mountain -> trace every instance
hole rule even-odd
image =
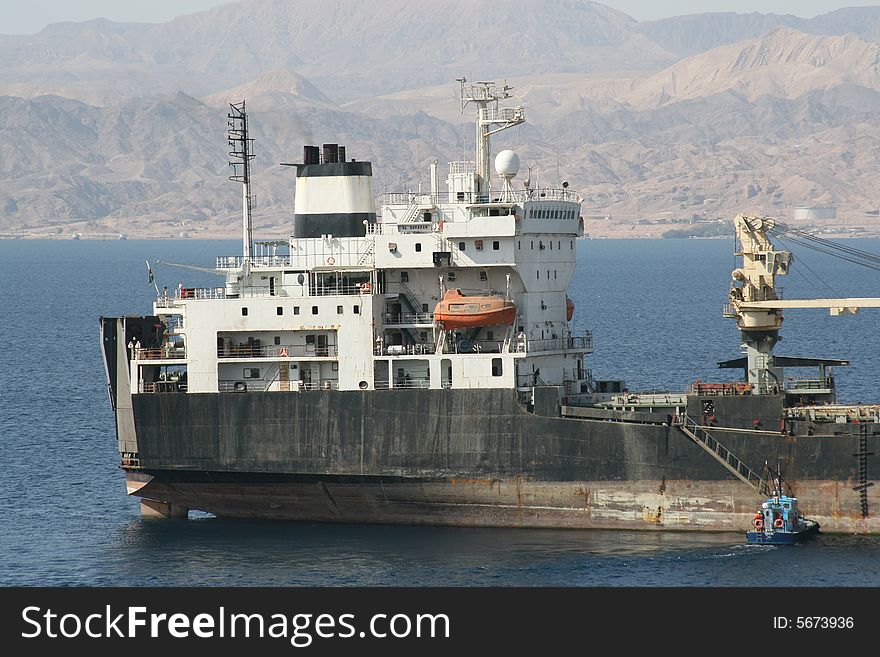
[[[636,22],[625,14],[596,3],[583,0],[393,0],[363,3],[346,0],[250,0],[214,8],[157,25],[115,23],[104,20],[52,25],[33,36],[0,36],[0,94],[31,97],[43,94],[63,95],[95,104],[111,104],[128,97],[184,91],[195,96],[207,96],[250,81],[270,70],[287,69],[303,74],[339,102],[443,82],[471,73],[481,77],[569,71],[648,69],[671,64],[676,57],[636,31]]]
[[[472,158],[473,131],[470,112],[461,113],[456,77],[508,79],[529,123],[493,137],[493,149],[514,148],[539,182],[557,183],[561,177],[584,194],[586,215],[611,215],[614,221],[588,226],[589,232],[614,233],[651,217],[715,218],[746,210],[784,216],[797,204],[839,204],[839,214],[857,222],[878,204],[880,150],[880,44],[876,43],[878,8],[852,8],[808,20],[768,15],[707,15],[641,24],[619,12],[585,0],[473,0],[389,0],[381,4],[325,0],[247,0],[157,25],[123,24],[100,20],[52,25],[36,35],[0,38],[0,229],[11,234],[114,232],[145,236],[238,234],[240,190],[227,180],[226,102],[247,99],[257,156],[253,168],[257,229],[268,237],[287,234],[292,206],[292,170],[279,163],[300,160],[303,144],[342,143],[353,158],[373,161],[377,192],[414,189],[427,180],[428,163]],[[684,57],[672,54],[686,45],[699,51]]]
[[[639,23],[637,31],[665,49],[681,56],[693,55],[723,45],[758,37],[779,27],[787,27],[801,32],[819,35],[842,35],[850,33],[856,34],[866,40],[880,42],[880,7],[875,6],[843,8],[811,19],[806,19],[791,15],[762,14],[756,12],[745,14],[731,12],[692,14]]]
[[[224,105],[230,102],[236,102],[240,99],[246,99],[249,107],[260,110],[277,109],[288,107],[318,107],[330,109],[338,109],[337,104],[303,76],[291,70],[280,69],[265,73],[252,81],[224,91],[213,94],[202,99],[207,105]]]

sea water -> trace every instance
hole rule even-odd
[[[880,586],[880,537],[824,535],[795,547],[746,546],[744,536],[736,533],[468,529],[435,527],[357,526],[222,520],[193,512],[189,520],[141,521],[136,500],[125,494],[98,335],[98,317],[148,313],[155,296],[144,261],[149,258],[160,287],[222,285],[222,278],[155,264],[157,259],[211,268],[216,256],[241,252],[237,242],[186,241],[0,241],[0,296],[3,300],[0,338],[0,585],[231,585],[408,585],[748,586],[760,572],[763,585]],[[594,331],[595,354],[586,361],[596,378],[623,378],[631,390],[681,390],[698,378],[704,381],[734,380],[741,372],[717,369],[717,362],[740,356],[736,323],[721,316],[734,263],[733,240],[578,240],[578,267],[568,293],[575,303],[574,332]],[[880,310],[866,310],[857,316],[832,318],[822,310],[790,310],[786,315],[777,355],[850,359],[852,366],[836,370],[839,395],[843,401],[880,402],[878,321]],[[784,280],[785,297],[880,296],[880,273],[807,251],[795,263],[795,271]],[[880,254],[880,240],[848,240],[849,245]]]

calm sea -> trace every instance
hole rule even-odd
[[[747,547],[739,534],[509,530],[324,525],[228,521],[205,516],[179,521],[141,522],[136,500],[125,495],[98,341],[98,316],[148,312],[154,292],[148,285],[145,259],[213,266],[214,256],[236,254],[240,246],[233,242],[173,241],[66,242],[0,241],[0,292],[4,301],[0,339],[0,584],[69,585],[664,585],[724,586],[751,585],[760,572],[763,584],[880,586],[880,537],[825,535],[806,545],[791,548]],[[681,389],[695,380],[730,380],[738,373],[716,369],[716,362],[740,355],[735,323],[720,316],[734,259],[732,240],[579,241],[579,266],[569,294],[576,304],[575,327],[593,331],[596,350],[590,365],[597,378],[625,378],[631,389]],[[839,394],[846,401],[879,401],[878,310],[834,319],[821,311],[788,311],[778,354],[851,359],[853,365],[838,372]],[[806,251],[785,283],[785,296],[880,296],[880,273]],[[159,285],[217,285],[215,276],[159,266],[156,270]],[[880,254],[880,240],[852,240],[848,244]]]

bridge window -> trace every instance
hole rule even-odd
[[[283,315],[283,307],[280,307],[280,306],[276,308],[276,312],[279,316]]]
[[[294,306],[293,309],[293,314],[295,315],[299,315],[300,313],[300,307],[298,306]]]
[[[493,241],[493,247],[492,245],[493,250],[500,250],[500,242],[496,240],[497,241]]]
[[[255,379],[260,378],[261,374],[260,373],[260,368],[244,368],[243,373],[243,378],[248,379]]]
[[[317,315],[318,313],[318,306],[312,306],[312,313],[313,315]]]
[[[360,306],[358,305],[354,305],[353,308],[353,313],[355,314],[359,314],[360,312]]]
[[[248,308],[246,307],[242,307],[241,312],[242,316],[247,316],[248,314]]]
[[[422,247],[421,243],[416,243],[415,246],[415,251],[417,252],[421,252],[422,248]]]
[[[337,314],[343,314],[343,307],[342,305],[338,305],[337,308]]]
[[[502,358],[493,358],[491,361],[491,369],[493,377],[500,377],[503,373],[502,362]]]

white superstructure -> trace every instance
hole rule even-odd
[[[441,189],[437,164],[431,166],[431,192],[387,193],[374,205],[371,163],[346,160],[344,147],[325,143],[323,153],[307,145],[303,164],[296,164],[297,184],[293,235],[287,242],[256,242],[251,255],[217,258],[216,270],[226,276],[225,286],[207,289],[180,288],[157,299],[153,311],[169,328],[161,347],[135,349],[131,370],[132,391],[242,392],[314,389],[461,388],[515,388],[526,394],[536,385],[562,385],[572,394],[585,390],[584,355],[592,351],[591,335],[574,335],[569,324],[566,290],[576,265],[576,238],[582,234],[581,197],[564,187],[532,189],[529,181],[515,190],[519,157],[504,150],[494,162],[503,182],[495,190],[489,177],[490,134],[524,122],[523,107],[499,107],[511,88],[487,83],[467,87],[462,79],[462,105],[477,105],[477,145],[476,162],[449,162],[445,189]],[[466,295],[502,295],[516,304],[514,323],[446,331],[433,315],[446,290],[456,288]]]

